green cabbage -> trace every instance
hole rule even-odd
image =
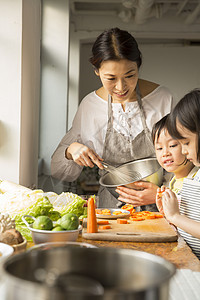
[[[77,194],[77,198],[71,202],[67,205],[65,206],[60,209],[59,210],[60,214],[61,212],[61,216],[62,216],[67,213],[73,213],[79,217],[82,215],[83,215],[84,211],[84,207],[83,206],[87,201],[83,199],[79,196]],[[57,207],[56,209],[58,209]]]

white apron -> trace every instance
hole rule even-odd
[[[151,138],[151,134],[146,124],[146,123],[140,92],[137,84],[136,90],[137,100],[139,106],[141,119],[143,127],[143,131],[141,132],[133,139],[127,136],[122,135],[113,128],[112,100],[109,94],[108,101],[108,119],[107,130],[104,145],[102,159],[103,157],[104,161],[114,166],[118,166],[127,162],[143,158],[151,157],[155,157],[155,151],[153,143]],[[99,198],[97,205],[99,207],[118,208],[124,204],[126,204],[118,200],[110,193],[106,187],[100,186],[98,194]],[[150,205],[140,207],[143,210],[157,210],[155,203]],[[104,170],[100,170],[100,176],[104,176],[105,172]]]

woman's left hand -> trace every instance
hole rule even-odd
[[[139,189],[137,190],[130,188],[128,188],[124,186],[118,186],[116,190],[116,192],[120,194],[120,197],[119,195],[118,200],[134,205],[135,207],[138,206],[151,204],[155,203],[157,190],[158,186],[149,182],[139,181],[134,183],[134,185]]]

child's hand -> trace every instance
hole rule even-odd
[[[157,207],[161,214],[162,212],[163,216],[164,214],[162,202],[162,195],[165,190],[165,186],[161,186],[163,187],[157,189],[156,199],[156,203]]]
[[[164,213],[164,214],[166,218],[170,223],[174,223],[173,221],[176,217],[176,216],[180,214],[179,210],[179,206],[176,194],[169,189],[167,188],[162,195],[162,206]]]

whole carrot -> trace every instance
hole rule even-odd
[[[87,217],[87,232],[90,233],[95,233],[99,230],[97,228],[97,224],[95,208],[94,198],[92,197],[91,196],[88,200]]]

